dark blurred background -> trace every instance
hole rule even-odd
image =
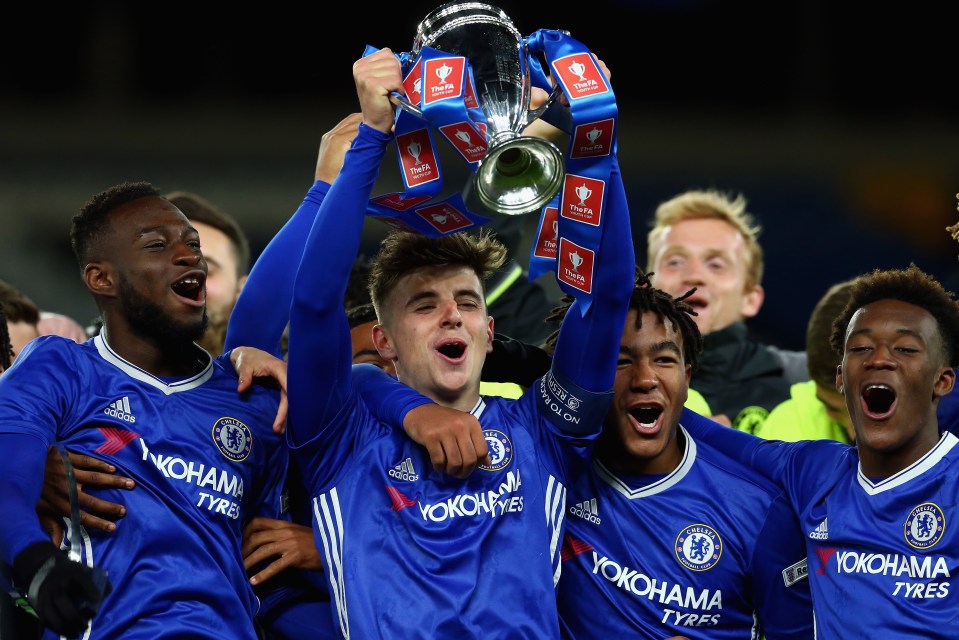
[[[596,0],[564,7],[545,2],[498,2],[525,35],[541,28],[562,28],[596,52],[611,68],[620,114],[619,153],[629,192],[638,257],[645,259],[645,235],[656,204],[686,189],[711,187],[744,194],[764,230],[766,303],[751,326],[768,340],[793,349],[803,347],[806,318],[830,284],[877,267],[902,267],[913,261],[956,288],[959,246],[943,229],[955,221],[959,186],[959,131],[955,95],[957,59],[954,21],[930,4],[875,5],[814,1],[647,0],[634,2]],[[439,3],[258,3],[245,8],[235,4],[90,2],[67,5],[5,8],[0,55],[0,277],[18,286],[45,309],[66,313],[86,322],[96,310],[80,281],[67,239],[70,218],[91,195],[122,180],[149,180],[162,190],[187,189],[207,197],[240,220],[250,236],[255,256],[297,206],[311,182],[320,136],[356,107],[350,66],[367,44],[409,51],[417,23]],[[377,192],[398,190],[398,171],[391,155]],[[387,228],[371,220],[365,244],[371,249]]]

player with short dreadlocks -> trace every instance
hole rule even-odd
[[[804,558],[803,542],[797,524],[779,490],[731,460],[690,437],[679,421],[687,395],[691,372],[702,349],[702,337],[685,298],[693,292],[675,298],[651,285],[648,275],[637,269],[635,285],[622,335],[612,402],[594,451],[591,467],[573,476],[582,479],[568,491],[562,572],[557,598],[565,637],[632,637],[659,638],[672,635],[706,639],[757,637],[763,632],[768,640],[812,637],[811,598],[802,572],[792,568]],[[562,317],[566,309],[560,306],[553,314]]]
[[[649,311],[654,313],[662,319],[667,319],[683,336],[685,361],[695,369],[703,344],[702,337],[692,317],[697,313],[685,300],[695,292],[695,287],[678,298],[674,298],[665,292],[652,286],[651,281],[652,273],[645,273],[637,266],[635,287],[630,302],[629,310],[640,311],[636,318],[637,322],[641,321],[641,313]],[[561,323],[574,299],[569,295],[562,297],[561,304],[552,310],[545,320],[546,323]],[[558,335],[558,330],[548,337],[545,344],[548,351],[552,353],[552,347]]]

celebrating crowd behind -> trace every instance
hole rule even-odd
[[[911,263],[831,283],[809,318],[804,351],[758,341],[747,325],[764,303],[762,228],[744,193],[690,187],[647,212],[631,209],[612,141],[586,295],[570,289],[562,257],[550,276],[567,285],[555,300],[529,272],[512,227],[502,219],[434,237],[407,227],[389,230],[373,255],[361,253],[364,222],[382,160],[396,138],[395,94],[407,94],[401,59],[385,48],[355,61],[352,71],[359,106],[323,134],[303,201],[254,260],[242,226],[214,203],[184,186],[120,180],[95,194],[80,194],[68,233],[80,277],[96,303],[99,317],[90,326],[33,302],[29,292],[0,280],[0,565],[0,640],[52,639],[561,638],[719,639],[952,638],[959,616],[951,575],[959,569],[959,531],[954,524],[959,303],[936,279]],[[525,133],[561,143],[567,133],[537,121]],[[604,87],[616,88],[605,60],[592,57]],[[633,247],[634,229],[648,221],[647,246]]]

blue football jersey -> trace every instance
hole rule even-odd
[[[465,481],[434,471],[427,451],[409,439],[402,430],[376,420],[361,401],[344,414],[323,436],[295,450],[301,465],[312,472],[308,481],[315,491],[313,503],[317,542],[324,551],[333,600],[344,638],[409,638],[410,620],[418,620],[418,638],[506,637],[545,638],[558,636],[556,612],[551,603],[560,569],[559,559],[568,470],[574,459],[588,458],[590,439],[560,435],[542,414],[537,396],[541,394],[538,384],[519,400],[494,397],[482,398],[473,412],[482,423],[493,464],[480,467]]]
[[[936,446],[920,459],[893,476],[877,482],[861,474],[856,447],[832,441],[777,442],[738,436],[702,417],[686,412],[683,420],[698,439],[711,441],[784,487],[799,519],[806,546],[818,639],[888,638],[922,640],[955,638],[959,617],[959,595],[950,577],[959,570],[959,529],[954,524],[959,483],[959,438],[946,431]]]
[[[657,640],[674,635],[703,640],[750,639],[764,633],[767,640],[784,639],[804,640],[812,637],[812,613],[803,540],[791,509],[781,490],[750,470],[691,438],[684,430],[686,445],[682,461],[674,471],[661,477],[630,477],[614,472],[595,459],[587,473],[575,475],[568,491],[567,529],[562,552],[563,566],[557,599],[565,638],[639,638]]]
[[[100,458],[116,466],[118,473],[137,482],[133,491],[88,489],[89,494],[126,505],[127,515],[118,522],[115,533],[80,530],[82,562],[107,570],[112,586],[84,638],[136,639],[177,638],[255,638],[253,619],[259,604],[248,583],[241,552],[241,527],[254,514],[280,518],[282,489],[289,454],[281,437],[271,432],[279,393],[258,386],[241,396],[236,392],[237,377],[227,355],[214,359],[198,348],[197,358],[208,363],[199,374],[188,378],[159,379],[119,357],[101,335],[81,345],[53,335],[33,341],[0,380],[0,433],[32,434],[46,442],[64,444],[69,450]]]
[[[520,399],[478,398],[473,410],[483,427],[494,462],[463,480],[434,472],[427,452],[403,432],[401,411],[376,412],[377,394],[361,393],[352,364],[352,350],[343,297],[360,244],[363,222],[382,156],[393,137],[361,124],[337,180],[332,184],[310,231],[296,277],[290,316],[289,363],[290,420],[287,436],[313,499],[314,532],[325,562],[338,629],[346,638],[556,638],[559,633],[555,596],[568,469],[574,459],[586,456],[610,401],[619,341],[631,291],[634,262],[625,193],[618,169],[611,174],[602,240],[592,274],[593,298],[587,314],[576,302],[564,322],[551,370]],[[410,388],[391,379],[389,385],[423,398]]]

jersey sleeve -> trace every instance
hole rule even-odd
[[[294,275],[302,257],[307,236],[330,185],[322,181],[316,181],[295,213],[269,242],[255,263],[231,313],[225,340],[225,352],[239,346],[256,347],[282,358],[281,347],[282,337],[289,320],[289,311],[293,294]]]
[[[618,162],[614,158],[609,183],[610,189],[592,283],[593,300],[586,314],[581,313],[579,300],[574,302],[562,322],[551,366],[551,373],[539,382],[538,398],[550,422],[560,431],[575,435],[585,435],[598,430],[611,398],[621,336],[635,279],[635,262],[629,218],[629,211]],[[584,403],[572,408],[566,398],[575,393],[585,393]],[[554,411],[553,406],[563,406],[574,411]]]
[[[4,487],[0,494],[0,512],[3,516],[0,532],[0,555],[5,563],[12,564],[12,560],[27,545],[50,538],[42,531],[35,509],[42,488],[48,446],[56,440],[57,429],[72,403],[74,390],[70,383],[77,366],[64,347],[67,340],[56,335],[33,340],[21,353],[12,367],[0,377],[0,462],[0,482]]]
[[[700,439],[727,456],[756,471],[782,488],[787,488],[786,469],[790,460],[794,443],[765,440],[753,435],[715,422],[684,407],[680,422],[696,439]]]
[[[763,632],[766,640],[805,640],[814,636],[811,596],[808,575],[805,544],[799,523],[784,493],[779,493],[770,505],[762,528],[757,534],[757,542],[751,563],[750,572],[752,579],[753,599]]]
[[[295,279],[290,317],[288,384],[290,415],[287,436],[292,446],[299,446],[315,438],[349,402],[356,402],[352,392],[352,359],[351,340],[343,300],[353,266],[359,250],[367,206],[386,147],[393,137],[362,124],[345,158],[343,168],[323,202],[308,236],[304,253]]]
[[[374,417],[387,424],[402,425],[406,415],[410,410],[433,401],[424,395],[404,384],[377,366],[370,364],[358,364],[353,366],[353,379],[354,389],[367,406]]]

